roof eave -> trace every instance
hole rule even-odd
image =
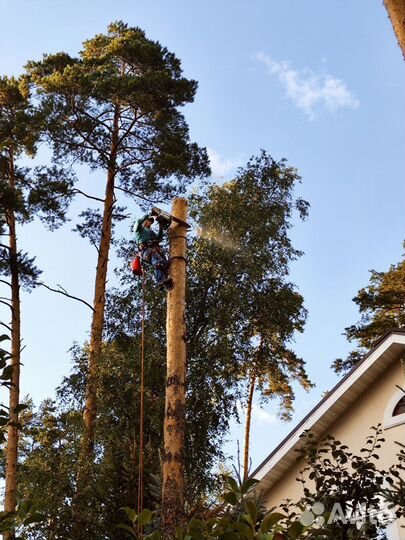
[[[250,477],[258,479],[262,488],[269,489],[278,479],[282,474],[283,469],[288,468],[287,463],[293,459],[291,455],[300,445],[302,434],[309,429],[319,435],[326,432],[328,427],[325,423],[329,422],[329,428],[336,419],[336,411],[342,412],[342,403],[338,403],[346,394],[346,402],[351,388],[352,390],[353,398],[356,394],[354,385],[361,387],[361,379],[366,372],[370,375],[370,369],[373,365],[376,378],[379,372],[386,367],[388,362],[384,362],[383,357],[391,362],[398,353],[392,348],[399,348],[405,351],[405,329],[395,329],[389,331],[376,342],[376,346],[343,378],[335,386],[304,418],[261,464],[254,470]],[[285,460],[287,455],[289,459]]]

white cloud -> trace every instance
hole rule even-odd
[[[263,423],[272,424],[276,423],[278,419],[277,416],[266,411],[266,410],[255,404],[253,404],[252,410],[252,414],[253,418],[259,422]]]
[[[237,159],[228,159],[224,158],[217,152],[213,149],[207,146],[207,151],[210,161],[212,175],[218,177],[223,177],[241,165],[241,160]]]
[[[252,408],[252,413],[253,427],[256,422],[260,424],[266,423],[267,424],[272,424],[276,423],[280,421],[278,417],[274,414],[270,413],[254,402]],[[246,416],[246,412],[247,408],[245,402],[243,405],[239,400],[237,403],[237,409],[239,414],[241,418]],[[244,420],[241,421],[244,423]]]
[[[315,119],[317,110],[324,108],[332,112],[342,108],[356,109],[360,103],[348,89],[344,81],[328,74],[318,74],[307,68],[300,70],[296,70],[291,67],[287,61],[276,62],[268,55],[261,52],[256,54],[256,59],[267,67],[269,74],[276,76],[284,88],[287,97],[312,120]]]

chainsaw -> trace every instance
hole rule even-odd
[[[182,220],[156,207],[152,207],[151,213],[156,219],[156,220],[164,229],[168,229],[171,223],[174,222],[187,228],[191,227],[189,224]]]

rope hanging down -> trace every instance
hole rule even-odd
[[[143,273],[142,292],[141,326],[141,341],[140,346],[141,366],[140,397],[140,413],[139,422],[140,426],[139,433],[139,453],[138,476],[138,488],[137,511],[138,517],[143,509],[143,503],[144,487],[143,483],[144,461],[144,359],[145,341],[144,337],[145,333],[145,300],[146,278],[146,272]],[[142,536],[142,525],[138,522],[138,534]]]

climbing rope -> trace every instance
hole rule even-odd
[[[139,422],[140,426],[139,431],[139,453],[138,476],[138,488],[137,511],[138,517],[143,509],[143,495],[144,487],[143,483],[144,469],[144,370],[145,332],[145,300],[146,278],[146,273],[143,271],[142,294],[141,323],[141,341],[140,348],[141,364],[140,405],[140,413]],[[142,525],[138,522],[138,534],[142,537]]]

